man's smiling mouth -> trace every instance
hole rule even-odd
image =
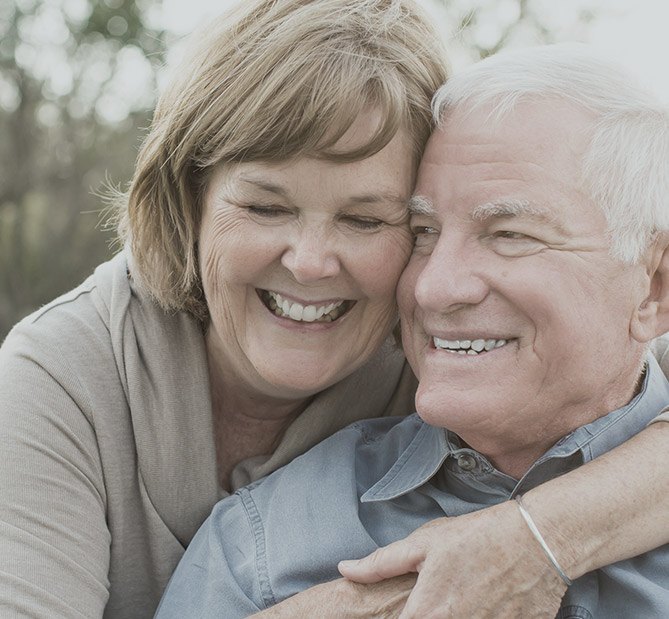
[[[484,353],[503,346],[507,344],[509,340],[505,339],[482,339],[484,338],[475,339],[449,340],[433,337],[433,344],[436,349],[444,350],[453,354],[470,355],[476,355]]]
[[[343,300],[333,301],[323,305],[316,304],[304,305],[296,301],[290,300],[275,292],[266,290],[258,290],[259,295],[261,300],[266,307],[277,316],[287,318],[297,322],[333,322],[345,314],[355,305],[355,301],[351,300]]]

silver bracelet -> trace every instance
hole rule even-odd
[[[556,558],[546,543],[543,537],[539,531],[530,515],[525,508],[520,495],[516,495],[515,500],[517,503],[521,514],[527,525],[535,538],[539,543],[544,553],[564,583],[568,586],[572,585],[572,580],[568,577],[559,564]]]

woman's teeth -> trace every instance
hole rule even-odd
[[[450,353],[459,354],[477,355],[480,353],[489,351],[507,344],[508,340],[504,339],[487,339],[465,340],[446,340],[435,337],[433,339],[435,348],[445,350]]]
[[[335,320],[345,312],[348,306],[346,301],[342,300],[321,306],[309,305],[305,306],[299,303],[283,298],[280,294],[269,291],[264,291],[262,296],[266,306],[278,316],[289,318],[295,321],[312,322],[330,322]]]

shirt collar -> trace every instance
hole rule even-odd
[[[417,415],[413,415],[402,423],[407,427],[414,429],[415,435],[386,474],[367,491],[361,496],[361,502],[367,502],[389,500],[407,493],[423,485],[435,475],[450,452],[450,447],[447,441],[444,429],[432,426],[420,421],[416,425]]]
[[[647,370],[639,393],[626,405],[574,431],[561,439],[533,465],[523,479],[532,480],[534,485],[567,471],[574,460],[569,457],[580,452],[582,462],[588,461],[612,449],[643,429],[669,402],[669,383],[653,356],[648,354]],[[413,415],[413,423],[405,424],[416,433],[386,474],[361,496],[361,502],[370,502],[388,500],[401,496],[421,486],[431,479],[450,455],[456,455],[462,449],[456,436],[442,428],[431,426],[423,422],[415,423],[417,415]],[[489,471],[495,469],[484,457],[477,453],[479,462]],[[542,480],[539,469],[548,462],[552,465],[545,468],[551,473]],[[561,462],[565,462],[564,470],[560,470]],[[518,483],[517,492],[524,482]]]

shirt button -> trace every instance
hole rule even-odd
[[[477,465],[476,459],[470,454],[461,454],[457,456],[457,463],[460,468],[464,471],[471,471],[475,469]]]

